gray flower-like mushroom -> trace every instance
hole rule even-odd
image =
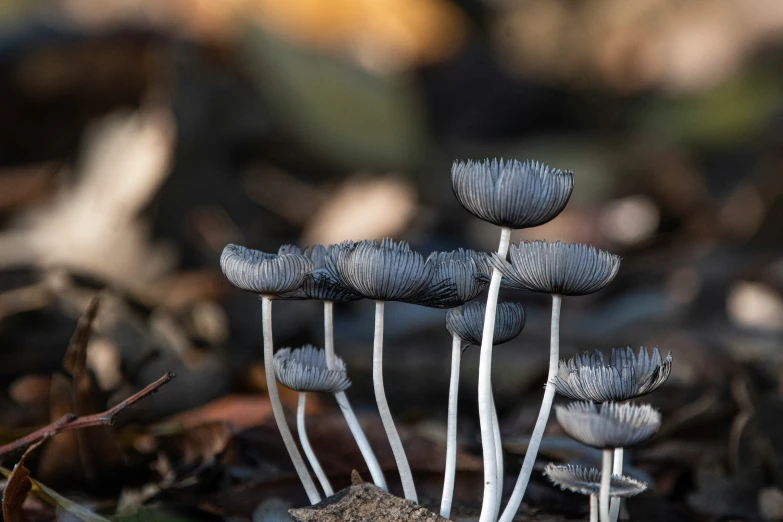
[[[638,405],[630,404],[605,403],[597,407],[592,402],[575,402],[565,406],[556,406],[556,418],[567,435],[584,444],[597,448],[605,449],[632,446],[650,438],[659,428],[661,424],[661,414],[649,404]]]
[[[502,286],[514,289],[520,289],[556,295],[578,296],[592,293],[601,289],[614,279],[620,267],[620,257],[585,244],[537,241],[523,241],[516,245],[510,245],[510,263],[495,254],[490,261],[503,275]]]
[[[454,336],[459,337],[465,344],[481,345],[486,304],[482,302],[472,302],[463,306],[446,311],[446,328]],[[507,342],[518,336],[524,328],[525,322],[525,312],[522,304],[511,302],[504,302],[497,305],[493,341],[493,345],[499,345]]]
[[[656,347],[651,354],[642,346],[637,356],[630,347],[618,349],[613,349],[609,364],[605,364],[603,354],[597,350],[592,353],[586,352],[577,355],[567,361],[560,360],[558,374],[552,379],[558,393],[571,399],[591,401],[598,403],[613,401],[618,402],[648,394],[660,387],[669,377],[673,360],[670,352],[664,360]]]
[[[433,289],[429,288],[435,273],[435,263],[427,263],[422,255],[410,249],[409,244],[403,241],[395,243],[391,238],[386,238],[379,244],[374,240],[343,243],[325,258],[325,269],[329,276],[341,285],[357,295],[378,301],[410,301],[421,295],[423,291],[430,290],[445,296],[446,285]]]
[[[601,471],[595,468],[586,468],[575,465],[556,465],[551,463],[546,466],[544,473],[550,481],[562,489],[589,496],[599,496],[601,477]],[[610,485],[610,497],[629,498],[644,492],[649,486],[645,483],[624,475],[612,475]]]
[[[336,355],[335,370],[329,370],[326,364],[325,351],[309,344],[297,349],[285,348],[281,349],[276,353],[274,358],[275,374],[278,381],[284,386],[290,389],[301,392],[311,392],[334,393],[346,390],[352,384],[346,373],[345,364],[340,357]]]
[[[339,283],[325,268],[326,258],[334,255],[344,245],[330,245],[326,247],[318,244],[306,247],[303,253],[300,248],[294,245],[284,245],[280,247],[279,253],[301,254],[312,262],[313,270],[304,281],[301,287],[293,292],[281,296],[282,299],[311,299],[335,302],[344,302],[362,299]]]
[[[518,229],[533,227],[546,223],[559,214],[568,202],[573,188],[573,172],[551,168],[539,162],[510,160],[488,160],[482,161],[454,161],[451,172],[453,190],[457,199],[464,208],[477,217],[483,220],[505,228]]]
[[[423,289],[417,296],[407,301],[416,304],[436,308],[452,308],[462,305],[478,296],[488,285],[490,268],[486,254],[460,248],[454,251],[446,252],[434,252],[427,257],[426,263],[434,265],[434,274],[427,288]]]
[[[237,288],[268,296],[279,296],[299,289],[313,269],[313,265],[311,261],[302,255],[294,253],[270,254],[229,243],[224,249],[221,255],[220,264],[225,277]]]

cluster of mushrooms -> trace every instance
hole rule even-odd
[[[472,214],[501,228],[498,252],[489,254],[460,249],[452,252],[435,252],[425,258],[403,242],[368,240],[302,249],[286,244],[274,255],[234,245],[226,246],[220,259],[223,272],[234,286],[261,295],[265,370],[274,417],[286,447],[311,503],[322,500],[286,421],[275,382],[299,392],[297,430],[302,448],[326,496],[334,492],[307,439],[304,412],[307,392],[333,393],[378,488],[387,489],[384,475],[344,392],[351,385],[343,361],[334,353],[333,303],[364,299],[375,300],[375,325],[373,347],[373,384],[380,416],[398,467],[405,498],[418,502],[410,467],[386,399],[383,380],[384,302],[396,301],[446,310],[446,328],[453,337],[451,374],[448,407],[447,455],[440,515],[450,517],[455,475],[459,365],[462,351],[471,344],[480,346],[478,397],[485,484],[480,522],[511,522],[517,512],[527,488],[556,391],[579,402],[555,410],[564,432],[581,442],[604,450],[603,470],[549,465],[544,473],[559,486],[591,496],[591,520],[618,520],[621,499],[643,491],[647,485],[622,475],[623,448],[648,439],[660,426],[660,414],[649,405],[618,404],[657,389],[669,376],[672,358],[641,349],[637,357],[630,349],[614,350],[608,365],[600,352],[582,354],[566,362],[559,360],[559,327],[562,296],[580,296],[599,291],[616,277],[621,258],[587,245],[539,241],[510,244],[510,230],[539,226],[555,218],[567,204],[573,188],[573,173],[530,161],[456,161],[451,169],[454,193],[462,206]],[[540,411],[516,485],[504,511],[500,513],[503,476],[503,453],[491,382],[492,346],[510,341],[522,331],[526,319],[520,303],[497,303],[500,287],[546,293],[552,296],[549,372]],[[318,299],[324,303],[324,349],[313,346],[273,351],[272,302],[276,299]],[[469,302],[489,287],[486,302]]]

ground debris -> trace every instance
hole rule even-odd
[[[434,522],[447,520],[415,503],[392,495],[369,483],[351,485],[319,503],[311,506],[289,510],[293,522],[394,522]]]

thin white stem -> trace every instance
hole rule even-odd
[[[441,517],[448,519],[451,511],[455,478],[456,464],[457,434],[457,414],[459,379],[462,347],[461,339],[457,336],[453,336],[452,345],[452,352],[448,407],[447,442],[446,460],[443,492],[440,510]]]
[[[492,522],[496,520],[498,510],[497,489],[497,467],[495,447],[495,437],[492,419],[491,378],[491,364],[496,311],[502,273],[496,267],[493,271],[489,287],[483,329],[479,363],[478,396],[479,415],[484,469],[484,489],[480,522]],[[510,240],[510,229],[502,228],[498,254],[502,259],[507,256]]]
[[[327,497],[331,496],[334,492],[332,487],[311,446],[306,433],[305,420],[306,392],[299,392],[297,412],[297,428],[300,442],[310,465],[314,471]]]
[[[614,453],[614,457],[612,470],[612,474],[615,475],[621,476],[623,472],[623,466],[624,450],[621,446],[620,448],[615,448]],[[620,511],[621,501],[620,497],[613,497],[610,501],[610,519],[614,522],[618,520]]]
[[[339,392],[334,395],[363,457],[376,486],[386,491],[388,490],[386,482],[381,467],[351,406],[345,392]],[[333,324],[333,302],[324,300],[324,317],[325,351],[327,368],[331,370],[335,368],[335,359]]]
[[[494,390],[491,394],[492,410],[492,419],[494,435],[494,439],[497,473],[497,504],[494,519],[497,520],[498,515],[502,499],[504,476],[504,468],[503,451],[499,425],[496,405],[494,399]]]
[[[613,453],[611,449],[605,449],[603,452],[603,459],[601,477],[601,481],[599,497],[599,504],[600,522],[610,522],[609,509],[609,501]]]
[[[274,369],[274,355],[272,325],[272,302],[270,298],[262,296],[262,316],[264,351],[264,364],[269,398],[277,426],[293,464],[311,503],[315,504],[321,500],[320,495],[301,456],[286,420],[281,401],[280,401]]]
[[[590,495],[590,522],[599,522],[598,509],[598,497],[595,495]]]
[[[555,393],[555,388],[552,381],[558,370],[559,358],[559,336],[560,312],[562,299],[561,295],[552,295],[552,310],[550,340],[550,355],[548,376],[544,396],[537,420],[528,446],[515,488],[501,517],[499,522],[511,522],[515,516],[523,499],[535,462],[548,420]]]
[[[399,471],[405,498],[418,503],[418,500],[409,464],[397,430],[394,424],[386,398],[384,389],[382,365],[383,355],[384,301],[376,301],[375,318],[375,327],[373,349],[373,380],[376,399],[381,419],[392,449]]]

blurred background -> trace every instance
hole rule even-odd
[[[566,210],[548,225],[514,233],[513,238],[587,242],[624,257],[616,282],[596,295],[565,300],[562,322],[563,355],[594,348],[656,346],[675,355],[673,377],[649,398],[665,415],[659,436],[630,453],[634,472],[655,482],[655,489],[628,504],[633,520],[783,520],[783,241],[783,4],[779,0],[627,1],[521,0],[285,0],[4,0],[0,6],[0,435],[7,442],[74,409],[61,363],[77,321],[91,297],[100,291],[101,307],[87,351],[95,412],[173,369],[178,380],[125,414],[108,449],[62,434],[29,459],[33,476],[106,513],[176,513],[177,519],[248,520],[263,500],[298,506],[304,501],[269,415],[261,362],[260,302],[224,281],[217,260],[227,242],[273,252],[283,243],[307,244],[392,236],[423,252],[461,247],[492,251],[500,232],[462,210],[451,192],[450,167],[454,159],[529,158],[575,172],[575,192]],[[425,500],[438,504],[442,477],[450,345],[442,311],[392,304],[387,307],[386,388]],[[511,488],[537,413],[546,375],[549,302],[547,297],[503,290],[501,299],[521,301],[528,311],[527,328],[517,340],[496,350],[495,383]],[[354,384],[349,393],[393,481],[393,462],[373,407],[370,371],[373,306],[362,301],[336,307],[336,350],[346,358]],[[460,415],[461,459],[456,496],[467,518],[480,506],[482,481],[475,391],[478,351],[469,350],[463,364]],[[365,469],[331,399],[312,400],[311,439],[336,485],[347,485],[351,468]],[[276,346],[323,342],[320,303],[282,302],[275,305]],[[587,509],[583,500],[556,490],[537,474],[525,500],[553,520],[578,519]],[[569,443],[553,421],[539,461],[597,462],[595,453]],[[31,497],[25,507],[43,520],[65,509]]]

